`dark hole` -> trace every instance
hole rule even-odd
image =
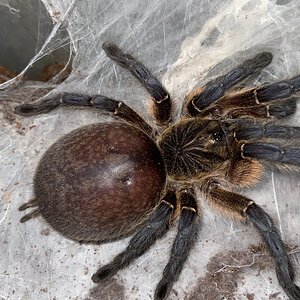
[[[49,36],[53,28],[53,22],[43,4],[41,0],[28,0],[24,1],[12,1],[13,10],[6,6],[0,6],[0,39],[1,43],[0,52],[0,83],[4,82],[14,77],[18,74],[29,64],[31,59],[40,51],[46,40]],[[49,54],[37,61],[28,70],[25,75],[27,80],[36,80],[47,81],[63,68],[68,61],[70,55],[68,38],[68,34],[66,30],[62,28],[56,35],[57,41],[63,41],[63,44],[68,46],[59,48],[51,53],[51,46],[43,51]]]

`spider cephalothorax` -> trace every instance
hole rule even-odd
[[[197,118],[192,118],[181,121],[165,130],[159,139],[158,143],[163,157],[168,175],[175,180],[197,180],[204,174],[212,171],[216,169],[231,157],[229,144],[232,137],[227,135],[225,127],[215,120],[209,120]]]
[[[253,186],[261,179],[265,165],[297,172],[300,165],[300,149],[299,145],[300,127],[281,126],[270,122],[294,113],[296,109],[296,101],[291,96],[300,90],[300,76],[285,81],[250,89],[229,90],[235,85],[269,64],[273,56],[265,51],[246,61],[231,71],[196,89],[186,96],[180,121],[172,122],[172,102],[168,93],[158,80],[141,63],[112,44],[106,43],[102,47],[110,58],[127,69],[139,80],[152,96],[153,104],[152,114],[161,130],[159,134],[125,103],[99,95],[65,94],[33,104],[24,104],[16,107],[16,113],[27,115],[47,112],[60,105],[88,106],[113,114],[119,121],[108,124],[95,124],[82,127],[61,138],[46,151],[39,164],[34,180],[35,199],[20,206],[21,211],[33,206],[37,208],[22,218],[22,223],[40,214],[57,230],[68,237],[81,241],[109,241],[136,232],[126,249],[114,258],[112,262],[100,268],[91,278],[96,283],[111,276],[148,250],[156,240],[165,234],[173,221],[178,218],[178,230],[169,259],[155,293],[155,299],[163,299],[167,297],[174,283],[178,278],[201,227],[201,215],[198,200],[206,200],[223,213],[242,221],[250,221],[262,237],[274,261],[279,282],[291,300],[300,300],[300,289],[294,282],[294,272],[288,255],[279,233],[270,216],[250,199],[234,191],[238,188]],[[196,189],[203,193],[201,199],[196,199]]]

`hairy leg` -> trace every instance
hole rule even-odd
[[[129,54],[124,52],[119,48],[115,45],[111,43],[104,43],[102,46],[107,55],[114,61],[124,68],[128,69],[135,78],[137,78],[144,87],[150,94],[152,98],[154,106],[153,113],[155,118],[158,125],[167,125],[171,120],[171,113],[172,105],[169,93],[166,90],[156,77],[154,77],[148,69],[141,63]]]
[[[193,191],[189,190],[182,190],[179,195],[179,200],[181,207],[180,217],[178,227],[178,232],[173,244],[171,251],[169,260],[163,272],[163,276],[158,285],[155,292],[155,300],[165,299],[169,294],[174,283],[178,278],[181,272],[191,250],[194,245],[200,225],[199,211]]]
[[[291,97],[296,93],[300,91],[300,75],[289,80],[282,81],[252,89],[244,89],[237,91],[228,93],[213,105],[204,110],[201,114],[201,116],[212,116],[216,115],[231,118],[237,118],[241,116],[248,116],[265,119],[274,117],[277,118],[283,118],[295,112],[296,108],[296,103],[297,97]]]
[[[128,266],[132,261],[142,255],[154,244],[156,240],[162,237],[167,231],[169,227],[171,220],[173,214],[176,208],[176,198],[175,194],[170,190],[165,196],[147,221],[140,230],[131,240],[129,244],[125,250],[114,258],[112,262],[100,268],[92,277],[93,282],[97,283],[103,280],[116,274],[119,270],[124,268]]]
[[[293,165],[300,166],[300,147],[288,146],[284,146],[280,143],[276,143],[254,142],[246,142],[240,145],[240,149],[242,158],[251,158],[260,160],[264,160],[270,162],[274,162],[282,164],[289,164]]]
[[[274,139],[290,140],[288,141],[295,140],[299,140],[300,136],[300,127],[292,127],[279,125],[269,124],[262,124],[254,122],[243,120],[238,120],[237,122],[233,123],[232,128],[235,132],[234,135],[237,140],[251,140],[270,139]]]
[[[225,118],[232,118],[249,117],[259,119],[279,119],[284,118],[291,115],[295,113],[296,109],[296,101],[295,97],[290,99],[273,102],[273,101],[267,104],[259,104],[255,106],[237,108],[229,110],[225,115]]]
[[[235,68],[226,74],[219,77],[207,83],[204,87],[195,89],[186,96],[185,100],[187,113],[191,116],[196,116],[200,114],[202,110],[208,107],[214,103],[223,96],[226,91],[252,74],[260,71],[269,64],[271,63],[272,59],[272,54],[269,52],[264,52],[257,55],[253,58],[245,61],[240,65]]]
[[[241,195],[228,191],[217,186],[211,188],[209,196],[210,203],[219,209],[225,214],[229,214],[242,220],[248,219],[253,224],[265,243],[269,252],[273,258],[275,264],[277,277],[280,285],[281,285],[291,300],[300,300],[300,289],[294,282],[294,270],[278,230],[275,225],[271,217],[260,207],[251,200]]]
[[[262,166],[262,163],[278,169],[296,172],[300,170],[300,144],[299,140],[300,134],[300,127],[293,127],[269,124],[264,124],[256,123],[245,120],[238,120],[237,123],[233,123],[231,130],[233,130],[237,145],[235,157],[232,160],[232,167],[228,173],[231,174],[236,173],[236,170],[246,170],[250,174],[257,174],[258,169],[253,169],[239,167],[242,165],[251,164]],[[234,174],[233,179],[237,176]]]
[[[42,113],[46,113],[60,105],[77,106],[86,107],[90,107],[101,110],[101,111],[113,114],[114,117],[120,118],[140,129],[152,137],[154,134],[153,129],[138,114],[123,102],[108,98],[104,96],[100,95],[91,96],[80,94],[66,93],[51,99],[46,99],[36,103],[32,104],[22,104],[14,108],[16,113],[22,115],[33,115]]]
[[[270,253],[274,260],[275,264],[277,277],[280,284],[283,288],[288,296],[292,300],[300,300],[300,291],[299,287],[294,284],[295,273],[290,260],[285,249],[285,246],[281,238],[278,230],[274,224],[272,219],[262,208],[255,204],[252,204],[246,211],[246,215],[256,228],[260,234],[266,245]]]

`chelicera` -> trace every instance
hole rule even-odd
[[[267,166],[298,173],[300,164],[299,127],[280,126],[275,121],[295,113],[296,102],[292,95],[300,90],[300,76],[284,81],[252,88],[231,89],[249,76],[260,71],[272,61],[272,55],[268,52],[260,53],[225,74],[190,92],[185,98],[181,118],[175,122],[172,117],[172,102],[169,94],[159,81],[140,62],[111,43],[105,43],[102,48],[112,60],[132,73],[151,95],[153,107],[152,114],[160,130],[155,130],[140,116],[124,103],[101,95],[64,94],[32,104],[23,104],[15,108],[16,113],[23,115],[45,113],[61,105],[81,106],[90,107],[112,114],[117,121],[110,123],[88,125],[71,132],[54,143],[46,152],[39,163],[34,179],[35,200],[22,204],[20,211],[33,206],[33,211],[22,217],[21,223],[41,214],[53,228],[70,238],[83,242],[106,242],[135,233],[126,249],[108,264],[101,267],[91,278],[96,283],[112,276],[148,250],[156,240],[163,236],[174,221],[178,220],[177,234],[172,247],[169,260],[163,271],[163,275],[155,291],[155,299],[163,299],[167,297],[174,283],[178,278],[201,229],[200,200],[206,200],[219,211],[236,219],[252,223],[262,238],[274,261],[279,282],[290,299],[300,299],[300,289],[294,282],[294,271],[284,244],[272,219],[263,209],[252,200],[236,192],[238,188],[252,186],[260,181]],[[195,190],[203,195],[197,199]]]

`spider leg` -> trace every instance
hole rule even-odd
[[[240,150],[242,158],[250,158],[267,161],[273,163],[271,162],[282,164],[288,164],[293,165],[300,166],[300,147],[292,146],[284,146],[280,143],[254,142],[245,142],[240,145]]]
[[[274,168],[283,172],[287,172],[291,173],[300,172],[300,149],[299,145],[293,146],[282,146],[282,143],[270,142],[244,142],[240,144],[240,151],[241,159],[244,163],[248,160],[254,162],[255,160],[257,164],[261,161],[261,166],[265,165]],[[253,182],[257,182],[256,178],[261,174],[256,174],[253,178]],[[253,177],[249,176],[250,180]]]
[[[184,264],[187,259],[191,249],[195,243],[200,223],[198,212],[198,207],[194,195],[189,191],[185,190],[180,193],[179,199],[181,206],[181,211],[180,218],[178,226],[178,232],[172,247],[169,261],[163,271],[163,276],[158,285],[155,292],[155,300],[164,299],[167,297],[174,283],[178,278],[182,270]]]
[[[169,191],[164,197],[153,213],[137,234],[132,238],[129,244],[125,250],[114,258],[112,262],[100,268],[92,277],[93,282],[97,283],[103,280],[116,274],[119,270],[124,268],[130,264],[134,260],[142,255],[153,245],[156,240],[160,238],[166,233],[169,228],[172,216],[176,208],[176,197],[175,192]]]
[[[299,141],[300,135],[300,127],[292,127],[269,124],[252,124],[249,122],[241,120],[237,122],[237,128],[234,134],[235,138],[239,143],[240,158],[247,160],[252,159],[271,163],[280,168],[280,165],[284,165],[289,166],[291,171],[293,166],[298,167],[300,166],[300,145]]]
[[[226,91],[227,90],[251,75],[261,70],[272,62],[272,54],[269,52],[264,52],[257,55],[253,58],[245,61],[240,65],[230,71],[226,74],[215,79],[207,83],[204,87],[198,88],[194,90],[187,95],[185,99],[187,113],[191,116],[195,116],[200,114],[202,110],[203,110],[211,105],[223,96]]]
[[[114,100],[101,95],[90,96],[81,94],[66,93],[51,99],[46,99],[36,103],[32,104],[22,104],[15,107],[15,113],[22,115],[31,115],[49,112],[51,110],[55,108],[60,105],[67,105],[87,107],[92,107],[114,115],[114,116],[122,119],[128,122],[137,127],[146,133],[151,136],[154,134],[151,126],[146,123],[137,113],[124,103],[121,101]]]
[[[264,170],[267,165],[282,171],[295,172],[300,172],[300,127],[292,127],[269,124],[259,124],[245,120],[238,120],[232,126],[233,135],[237,143],[235,152],[231,160],[226,173],[226,179],[233,184],[243,187],[250,187],[257,183],[263,176]]]
[[[248,116],[260,119],[279,119],[284,118],[290,115],[295,113],[297,107],[295,98],[292,98],[284,100],[268,103],[270,104],[259,104],[255,106],[240,108],[233,109],[229,111],[226,115],[226,117],[235,118],[244,117]]]
[[[258,103],[262,103],[267,102],[272,100],[276,100],[290,97],[295,93],[299,91],[300,91],[300,76],[297,76],[289,80],[286,80],[263,86],[257,89],[253,89],[253,95],[255,99]]]
[[[296,93],[300,91],[300,76],[297,76],[289,80],[286,80],[263,86],[256,88],[248,89],[244,89],[237,91],[228,93],[212,106],[207,108],[200,114],[203,116],[213,115],[216,113],[223,116],[233,118],[237,118],[241,116],[250,116],[258,118],[271,118],[269,117],[281,118],[285,117],[295,112],[296,108],[296,97],[290,98]]]
[[[166,90],[156,77],[154,77],[148,69],[142,64],[129,54],[125,53],[119,48],[115,45],[111,43],[104,43],[102,47],[108,56],[114,61],[121,66],[129,70],[133,76],[139,80],[140,82],[150,94],[154,103],[154,107],[153,111],[157,124],[162,126],[168,124],[171,120],[171,111],[172,105],[169,93]]]
[[[294,139],[300,139],[300,127],[292,127],[279,125],[267,124],[252,123],[248,121],[239,120],[232,126],[236,127],[234,135],[237,140],[254,140],[270,138],[273,139],[281,139],[285,140]]]
[[[291,300],[300,300],[300,289],[294,282],[294,270],[278,230],[275,225],[271,217],[260,207],[251,200],[243,196],[223,189],[219,187],[215,187],[211,189],[209,197],[210,202],[225,213],[228,213],[242,220],[248,219],[254,226],[266,244],[267,248],[274,260],[276,268],[276,272],[279,283],[283,288]]]
[[[39,114],[47,113],[59,106],[61,103],[60,97],[52,97],[54,98],[45,99],[36,102],[31,104],[32,103],[26,103],[16,106],[14,110],[15,113],[20,115],[29,116]]]
[[[228,95],[224,101],[226,104],[226,106],[234,107],[239,106],[252,106],[263,103],[275,100],[278,100],[291,97],[296,92],[300,91],[300,76],[297,76],[289,80],[285,80],[277,82],[256,88],[246,90],[242,90],[229,94]]]
[[[300,289],[294,282],[295,273],[290,260],[285,249],[285,247],[278,230],[274,224],[273,220],[262,208],[255,204],[251,204],[246,211],[248,218],[253,224],[256,228],[260,234],[268,248],[275,262],[276,270],[277,277],[280,284],[283,288],[290,299],[295,300],[300,300]]]

